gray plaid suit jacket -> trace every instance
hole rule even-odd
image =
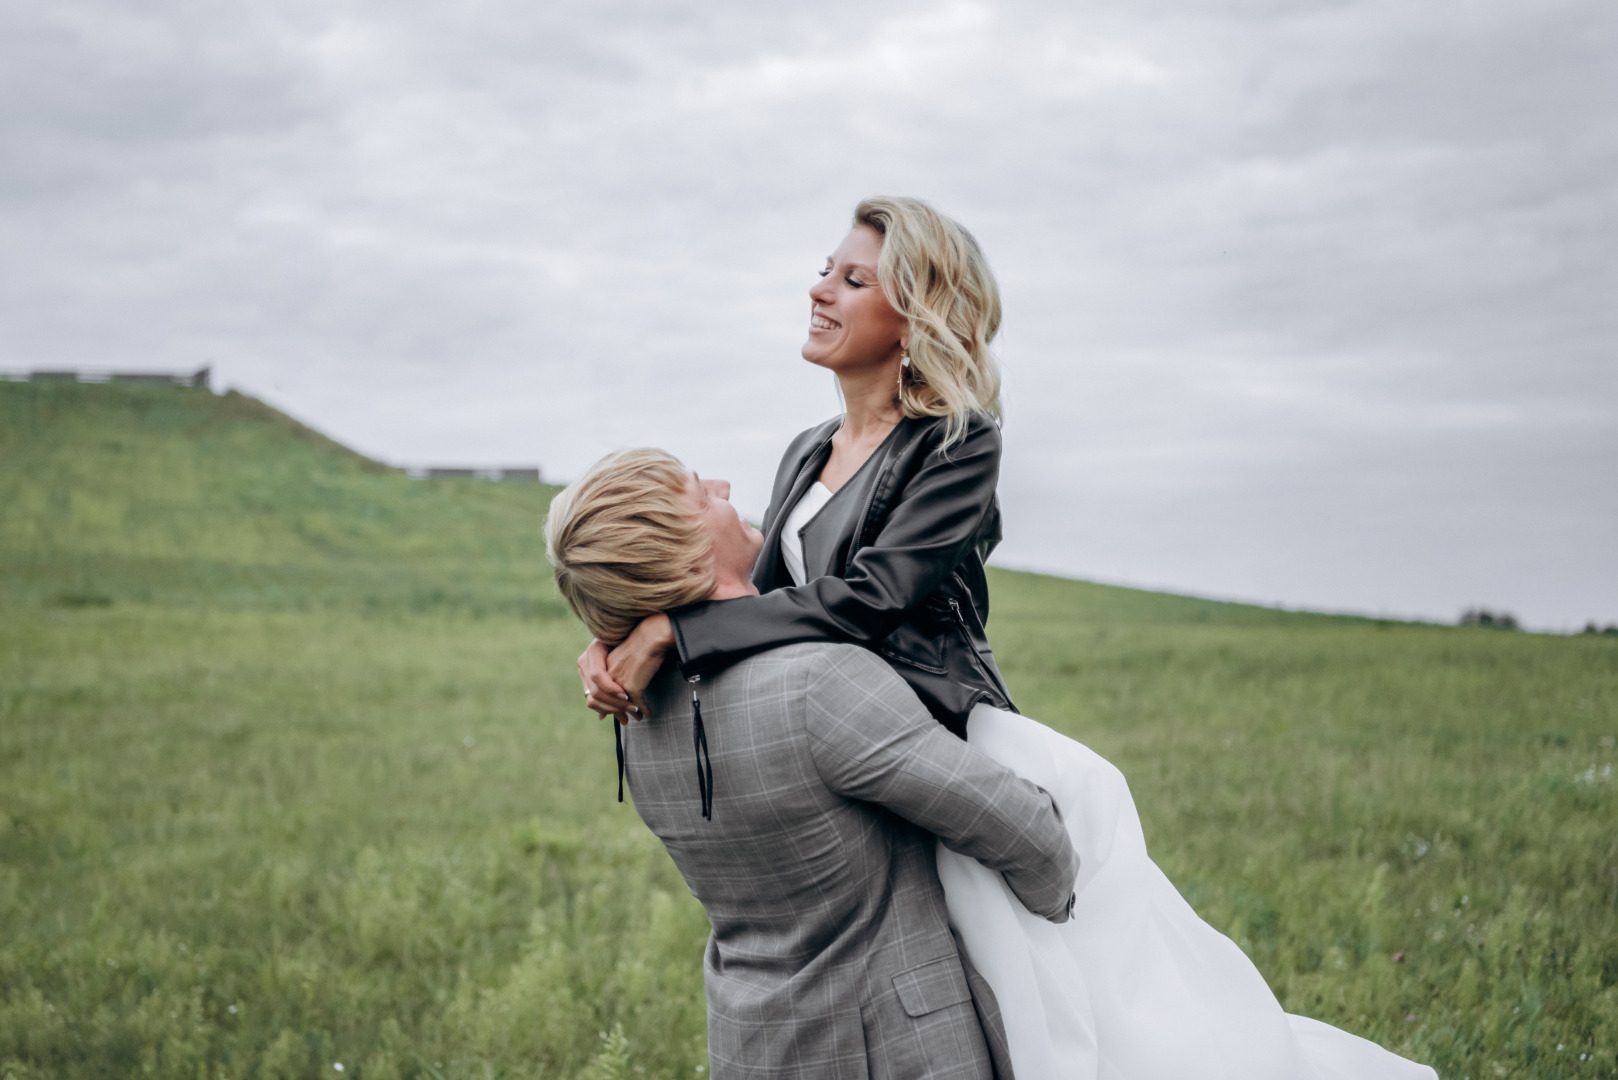
[[[1059,923],[1068,917],[1078,861],[1049,796],[951,735],[932,718],[905,683],[873,653],[851,645],[802,644],[761,653],[697,684],[711,755],[715,794],[711,821],[701,817],[690,690],[670,665],[647,691],[650,720],[624,729],[627,774],[638,814],[662,840],[712,924],[705,962],[712,1078],[988,1078],[991,1057],[951,930],[935,865],[934,838],[998,871],[1030,910]]]

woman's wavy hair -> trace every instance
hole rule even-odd
[[[621,642],[643,617],[707,599],[715,582],[710,545],[685,496],[691,474],[679,460],[659,449],[637,448],[608,454],[552,500],[544,527],[546,549],[560,593],[595,637],[610,646]]]
[[[967,230],[920,199],[905,197],[874,197],[863,200],[854,211],[854,224],[871,227],[884,238],[876,272],[885,297],[908,321],[910,367],[900,369],[899,406],[906,417],[947,417],[945,446],[961,438],[972,414],[980,411],[1001,418],[999,366],[988,347],[998,331],[1002,310],[996,281],[977,242]]]

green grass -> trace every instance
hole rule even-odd
[[[704,1058],[700,957],[707,926],[664,853],[615,793],[610,732],[583,712],[572,666],[585,637],[553,597],[536,535],[551,489],[531,485],[414,481],[340,449],[250,399],[157,387],[0,384],[0,1077],[693,1077]],[[1155,857],[1200,913],[1248,950],[1288,1008],[1341,1025],[1436,1066],[1444,1077],[1618,1077],[1618,640],[1383,623],[1283,612],[995,571],[992,637],[1022,707],[1115,760],[1130,779]]]

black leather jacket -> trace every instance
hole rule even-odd
[[[967,715],[980,700],[1004,709],[1016,709],[992,656],[984,629],[989,599],[983,563],[1002,537],[996,493],[1001,447],[999,427],[987,414],[972,417],[963,440],[943,449],[944,419],[905,419],[878,454],[883,455],[864,513],[853,518],[843,533],[831,574],[794,587],[779,553],[784,516],[821,473],[840,417],[800,434],[787,449],[778,471],[763,528],[765,542],[752,576],[761,595],[705,602],[670,612],[681,669],[687,677],[719,670],[753,653],[782,645],[810,641],[852,642],[878,651],[912,687],[932,714],[955,734],[964,738]]]

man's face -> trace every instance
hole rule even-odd
[[[725,579],[747,581],[764,540],[762,534],[742,518],[729,502],[730,486],[727,480],[702,479],[693,471],[689,477],[686,495],[710,544],[716,575],[721,581]]]

